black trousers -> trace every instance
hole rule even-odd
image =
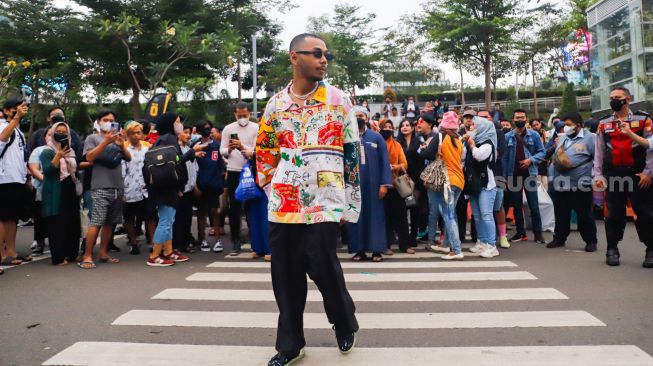
[[[608,208],[608,214],[605,220],[606,236],[608,249],[616,249],[623,236],[626,223],[626,206],[629,198],[633,209],[637,217],[635,224],[640,241],[644,243],[649,251],[653,251],[653,188],[641,189],[638,187],[639,177],[631,177],[634,183],[632,188],[626,184],[626,189],[621,189],[618,191],[608,191],[606,195],[606,204]]]
[[[405,201],[398,193],[395,189],[389,188],[384,200],[386,232],[388,242],[391,243],[396,233],[399,241],[398,243],[400,251],[404,252],[414,244],[409,234],[407,215],[408,213]]]
[[[49,246],[50,248],[52,264],[60,264],[66,259],[70,262],[75,261],[77,256],[81,233],[81,227],[79,209],[79,198],[76,196],[75,187],[71,177],[67,177],[61,184],[61,196],[58,215],[50,216],[47,221]]]
[[[33,236],[35,241],[42,244],[47,237],[48,227],[47,218],[42,217],[42,201],[34,201],[34,210],[33,219],[34,223],[33,230]]]
[[[597,230],[593,214],[593,192],[569,191],[553,191],[552,196],[554,207],[555,219],[554,241],[561,243],[565,243],[570,232],[571,210],[575,211],[577,216],[578,227],[581,237],[586,244],[591,243],[597,243]]]
[[[417,234],[420,229],[424,229],[427,227],[428,211],[428,199],[426,189],[422,186],[415,186],[414,195],[417,201],[417,205],[409,208],[410,216],[409,229],[409,233],[411,240],[411,245],[416,246],[417,242]]]
[[[191,192],[187,192],[180,198],[178,207],[176,208],[175,219],[173,226],[173,249],[180,250],[186,248],[193,239],[191,232],[194,198],[192,190]]]
[[[241,232],[241,225],[243,206],[243,202],[239,201],[235,199],[235,192],[240,180],[240,172],[227,171],[227,186],[229,193],[229,208],[228,213],[230,230],[231,240],[234,245],[235,250],[240,250]]]
[[[456,204],[456,211],[459,234],[460,242],[464,242],[466,237],[467,219],[467,211],[469,199],[465,199],[464,194],[461,194]],[[477,239],[477,235],[475,227],[475,222],[472,216],[470,230],[471,236],[471,240],[475,243]]]
[[[352,299],[347,290],[342,269],[336,254],[337,239],[340,233],[338,223],[323,223],[310,225],[269,223],[272,260],[271,269],[273,287],[276,301],[280,313],[278,323],[276,346],[278,352],[288,355],[296,354],[306,344],[303,331],[303,316],[307,293],[307,273],[322,294],[325,310],[329,323],[334,324],[339,333],[354,332],[358,331],[358,325],[355,315],[355,307]]]

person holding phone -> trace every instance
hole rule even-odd
[[[237,256],[240,252],[241,240],[241,224],[243,208],[243,202],[237,201],[234,196],[237,187],[240,181],[240,174],[242,169],[246,162],[254,157],[256,142],[258,131],[258,125],[250,121],[250,111],[247,103],[243,102],[236,103],[234,114],[236,121],[226,126],[222,132],[223,136],[228,137],[221,140],[220,152],[227,160],[227,180],[226,185],[229,195],[229,221],[232,246],[232,254]],[[247,210],[249,203],[245,202],[245,210]],[[267,255],[270,253],[259,253],[256,255]]]
[[[81,184],[76,177],[77,169],[76,155],[71,147],[72,138],[68,125],[63,122],[57,122],[46,133],[47,148],[41,153],[40,158],[43,174],[43,182],[41,214],[47,221],[49,246],[53,265],[67,265],[70,261],[74,261],[77,255],[78,244],[81,232],[79,209],[79,199]]]

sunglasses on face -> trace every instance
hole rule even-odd
[[[296,53],[309,55],[309,54],[313,55],[316,59],[320,59],[324,56],[328,62],[334,59],[334,55],[329,51],[327,50],[323,52],[322,49],[317,48],[312,51],[295,51]]]

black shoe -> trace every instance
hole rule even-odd
[[[517,242],[524,241],[528,241],[528,237],[526,234],[522,233],[516,233],[516,234],[512,236],[509,240],[511,242]]]
[[[289,357],[284,355],[280,353],[278,353],[268,362],[268,366],[278,366],[291,365],[298,361],[299,360],[304,357],[305,353],[303,347],[298,353],[297,355]]]
[[[541,233],[535,233],[534,236],[534,240],[536,244],[544,244],[546,243]]]
[[[588,252],[595,252],[597,249],[597,243],[587,243],[585,247],[585,251]]]
[[[336,334],[336,338],[339,350],[343,354],[348,354],[354,349],[355,345],[355,332],[340,334],[335,328],[335,326],[332,327]]]
[[[121,249],[117,247],[114,243],[110,243],[108,247],[108,250],[114,252],[120,252],[121,250]]]
[[[136,255],[140,254],[140,246],[138,245],[130,245],[131,249],[130,250],[130,254],[132,255]]]
[[[647,252],[644,261],[642,265],[645,268],[653,268],[653,250],[647,250]]]
[[[554,239],[551,242],[547,243],[546,247],[549,248],[553,248],[564,247],[565,245],[565,243],[561,243]]]
[[[608,249],[606,255],[606,263],[610,266],[617,266],[621,263],[620,262],[619,260],[620,256],[618,249]]]

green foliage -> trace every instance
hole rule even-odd
[[[189,109],[185,123],[193,125],[197,122],[203,119],[207,119],[207,103],[205,100],[203,91],[195,91],[193,99],[191,100]]]
[[[578,111],[578,108],[576,94],[573,83],[568,83],[565,88],[563,94],[560,109],[560,116],[568,112]]]
[[[72,114],[68,112],[72,116],[68,117],[71,128],[81,134],[86,134],[90,128],[92,124],[91,118],[90,118],[87,106],[85,103],[78,103],[72,106]]]
[[[122,122],[120,123],[125,122],[128,120],[132,119],[131,114],[131,112],[128,104],[120,100],[118,100],[111,104],[112,105],[108,108],[111,109],[117,116],[117,121]]]

